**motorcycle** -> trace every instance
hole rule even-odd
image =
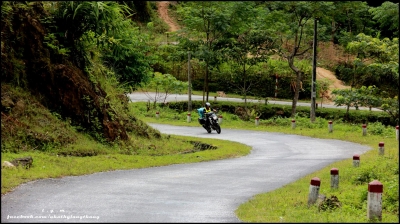
[[[206,116],[205,119],[200,119],[199,117],[199,123],[206,129],[208,133],[211,133],[213,129],[214,130],[219,134],[221,133],[221,128],[219,124],[218,117],[215,112],[211,111],[212,112],[208,112],[204,115]]]

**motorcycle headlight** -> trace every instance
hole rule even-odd
[[[215,120],[217,120],[217,117],[215,116],[212,118]]]

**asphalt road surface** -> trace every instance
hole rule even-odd
[[[188,101],[188,94],[170,94],[165,97],[165,94],[161,94],[157,95],[153,92],[146,93],[140,92],[135,92],[127,95],[131,102],[145,102],[149,100],[152,102],[155,100],[160,103],[165,102]],[[217,97],[217,101],[220,101],[244,102],[244,99],[239,98]],[[292,105],[292,101],[278,101],[269,99],[268,104]],[[338,106],[327,104],[323,104],[322,107],[327,108],[346,109],[346,106]],[[202,101],[204,96],[197,95],[192,95],[191,98],[192,101]],[[297,106],[311,106],[311,103],[297,102]],[[258,101],[260,100],[247,99],[247,102],[252,102],[256,103],[258,102],[265,103],[265,100]],[[209,96],[209,101],[210,103],[214,102],[214,96]],[[359,110],[369,110],[369,107],[359,107]],[[372,108],[371,111],[382,111],[376,108]],[[357,108],[351,107],[348,109],[354,110]],[[320,108],[321,105],[317,102]]]
[[[306,175],[323,168],[336,161],[352,158],[355,153],[362,154],[371,148],[353,143],[336,140],[326,140],[294,135],[276,133],[225,129],[222,123],[222,131],[220,135],[214,131],[209,134],[201,127],[190,127],[149,124],[164,133],[177,135],[230,140],[250,145],[253,149],[249,155],[238,158],[188,164],[181,164],[150,168],[104,172],[89,175],[64,177],[57,179],[45,179],[27,183],[18,187],[12,192],[1,197],[1,222],[122,222],[179,222],[183,223],[194,222],[241,222],[234,213],[238,206],[257,194],[271,191],[296,180]],[[330,180],[321,179],[321,188],[330,188]],[[306,201],[308,192],[302,192]],[[305,181],[305,185],[309,186],[310,181]]]

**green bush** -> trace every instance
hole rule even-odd
[[[318,108],[315,113],[317,118],[321,118],[338,122],[343,122],[358,125],[366,123],[368,124],[368,130],[374,133],[382,132],[382,126],[391,126],[395,127],[396,123],[387,113],[378,111],[350,110],[348,116],[346,116],[346,109],[324,108]],[[262,120],[267,120],[271,119],[275,120],[279,117],[286,118],[291,118],[291,105],[277,105],[254,103],[249,103],[248,101],[247,106],[248,110],[261,115],[258,117]],[[240,102],[234,102],[218,101],[214,102],[210,101],[213,107],[221,111],[234,114],[237,110],[238,107],[245,107],[244,103]],[[298,106],[296,109],[296,119],[301,118],[310,119],[310,107]],[[162,105],[180,111],[187,111],[188,106],[188,102],[184,101],[178,102],[169,102],[168,105]],[[192,101],[192,108],[195,109],[202,107],[202,101]],[[327,125],[319,122],[317,126]],[[389,133],[380,133],[383,135],[387,135]]]

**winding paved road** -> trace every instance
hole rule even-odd
[[[154,98],[157,94],[153,92],[146,93],[140,92],[135,92],[127,95],[131,102],[145,102],[149,100],[154,103]],[[166,96],[165,102],[182,101],[188,101],[188,94],[170,94]],[[244,99],[239,98],[217,97],[217,101],[220,101],[244,102]],[[292,105],[292,101],[278,101],[269,99],[268,104]],[[346,106],[338,106],[327,104],[323,104],[322,107],[327,108],[346,109]],[[192,101],[202,101],[204,96],[197,95],[192,95],[191,98]],[[157,96],[157,102],[164,102],[164,98],[165,94]],[[296,106],[306,106],[310,107],[311,105],[310,103],[298,102]],[[259,100],[247,99],[247,102],[253,102],[255,103],[260,102]],[[214,96],[209,96],[209,101],[211,104],[214,100]],[[369,110],[369,107],[359,107],[359,110]],[[372,108],[371,111],[383,111],[376,108]],[[348,109],[354,110],[357,108],[351,107]],[[263,103],[266,101],[262,100],[261,102]]]
[[[190,127],[149,124],[163,133],[208,138],[231,140],[250,145],[253,149],[249,155],[239,158],[189,164],[183,164],[160,167],[104,172],[89,175],[40,180],[21,185],[12,192],[1,197],[1,222],[156,222],[240,222],[234,213],[238,206],[257,194],[274,190],[313,172],[321,169],[336,161],[352,158],[355,153],[361,154],[371,149],[369,147],[337,140],[325,140],[277,133],[224,129],[222,124],[222,134],[213,133],[209,134],[201,127]],[[321,187],[329,187],[329,180],[321,180]],[[306,199],[309,192],[303,192]]]

